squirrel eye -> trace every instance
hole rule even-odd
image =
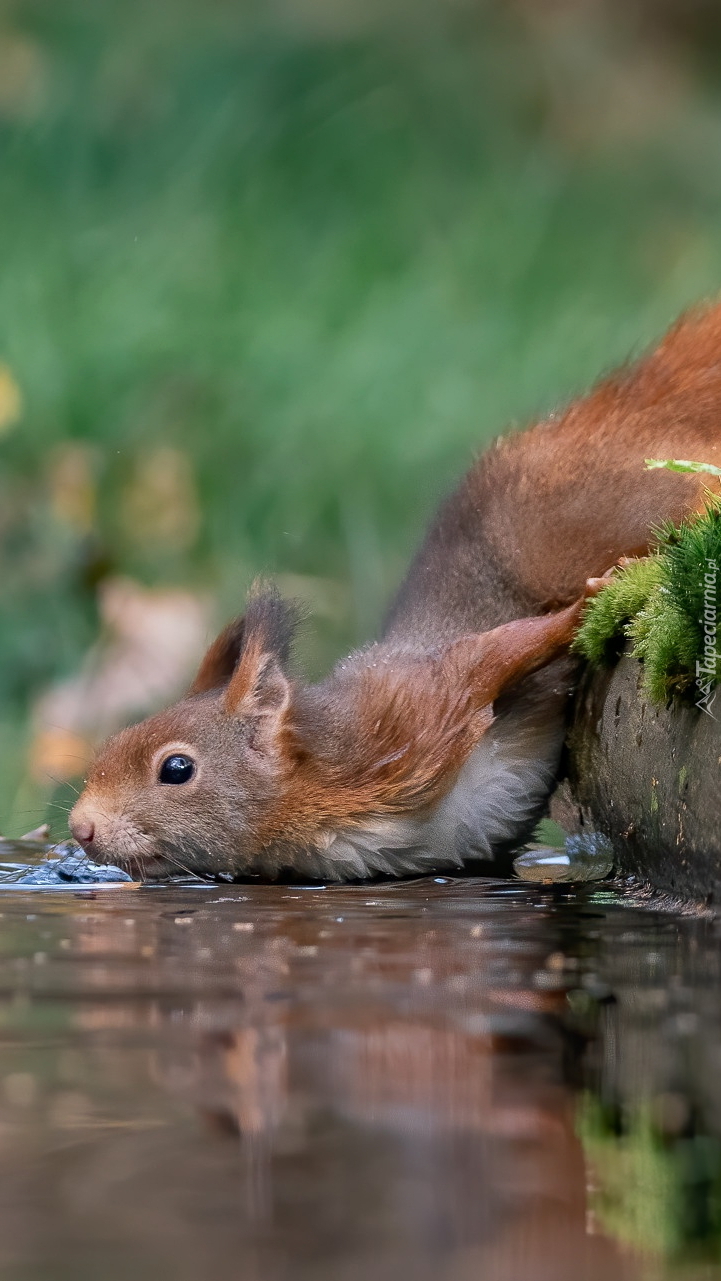
[[[161,765],[158,775],[159,782],[166,784],[182,784],[191,780],[195,773],[195,762],[186,755],[170,755]]]

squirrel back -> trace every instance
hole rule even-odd
[[[704,490],[715,485],[711,478],[643,468],[646,458],[681,458],[721,464],[721,304],[696,308],[680,319],[653,351],[602,380],[590,393],[530,429],[501,437],[480,456],[434,519],[389,612],[386,634],[430,637],[467,630],[485,630],[509,619],[560,607],[578,598],[588,577],[602,574],[621,556],[644,555],[657,525],[702,509]]]

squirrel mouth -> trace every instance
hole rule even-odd
[[[134,879],[142,882],[164,880],[172,880],[182,878],[203,879],[180,858],[170,851],[159,851],[140,854],[136,853],[115,856],[110,855],[102,860],[106,862],[111,862],[130,874]]]
[[[107,860],[114,863],[132,876],[134,880],[143,881],[167,878],[172,870],[164,856],[149,853],[147,854],[137,854],[119,855]]]

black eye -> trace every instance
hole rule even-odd
[[[166,784],[182,784],[191,780],[195,773],[195,762],[186,755],[170,755],[161,765],[158,776],[160,782]]]

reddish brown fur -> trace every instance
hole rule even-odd
[[[86,846],[99,857],[151,860],[181,848],[192,866],[209,870],[251,870],[257,854],[278,849],[278,865],[293,865],[298,851],[316,846],[336,831],[362,827],[369,817],[428,812],[448,790],[499,711],[504,734],[545,709],[548,718],[561,718],[564,693],[572,686],[568,666],[555,662],[571,639],[585,582],[621,557],[647,549],[653,526],[701,508],[705,479],[644,469],[644,458],[670,456],[721,462],[721,306],[693,312],[673,328],[653,354],[603,381],[590,395],[530,431],[502,440],[476,463],[434,522],[392,609],[383,641],[347,659],[318,687],[295,686],[285,672],[293,615],[273,591],[254,596],[245,618],[231,623],[208,651],[187,701],[112,739],[100,754],[72,819],[79,832],[89,821],[95,833]],[[187,789],[159,787],[154,771],[163,745],[184,745],[203,767]],[[564,604],[558,615],[544,612]]]
[[[439,656],[405,657],[401,663],[368,666],[363,657],[344,675],[349,695],[343,711],[350,709],[354,727],[349,755],[326,757],[317,748],[310,752],[292,718],[285,725],[283,755],[291,765],[284,789],[259,836],[264,846],[283,839],[306,842],[319,828],[358,823],[368,814],[392,814],[426,807],[438,799],[492,721],[492,704],[505,689],[561,653],[569,644],[579,620],[582,601],[556,614],[511,622],[481,636],[464,637]]]

